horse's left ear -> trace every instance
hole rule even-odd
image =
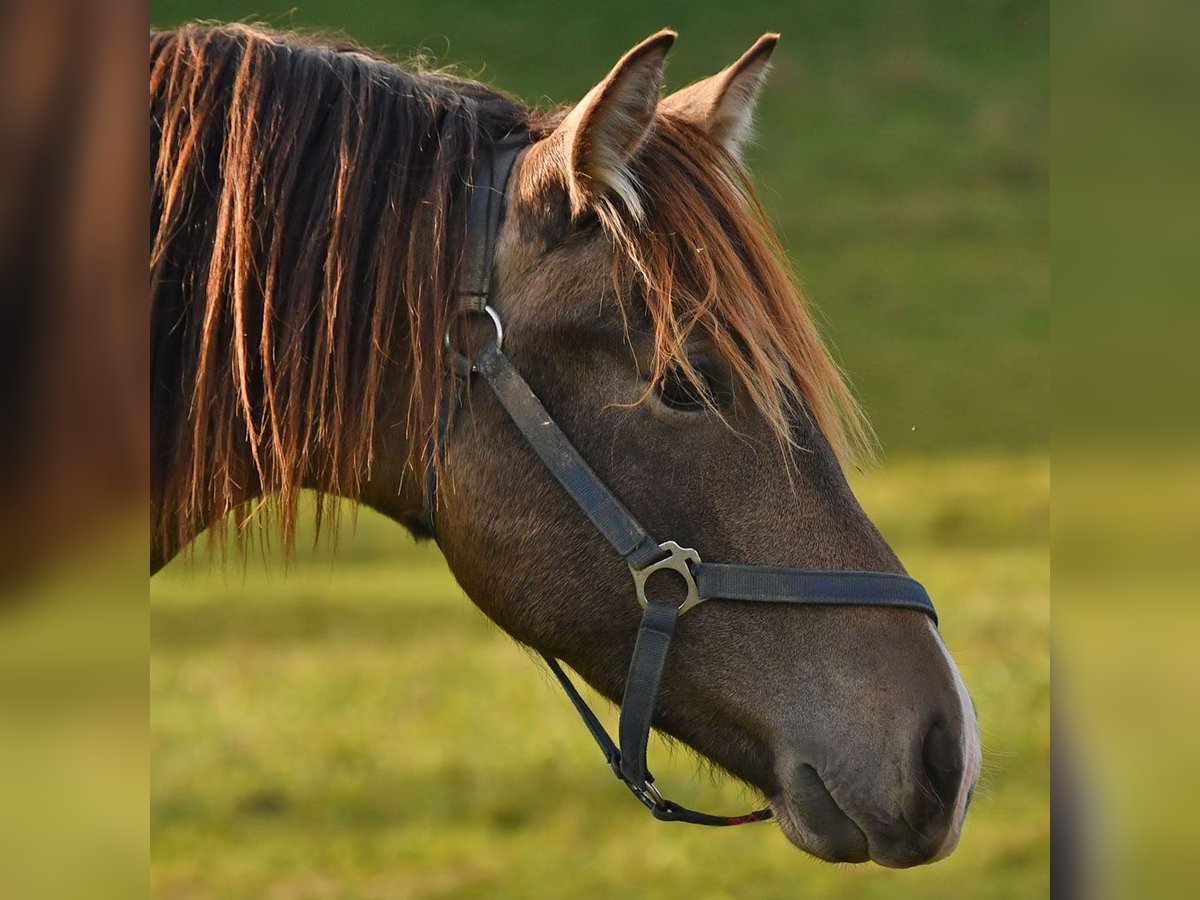
[[[615,195],[635,216],[640,214],[641,204],[636,183],[629,171],[629,163],[651,129],[659,100],[666,56],[676,37],[673,31],[663,30],[647,38],[624,55],[605,78],[590,91],[568,114],[551,137],[565,152],[566,170],[572,213],[577,216],[607,195]]]
[[[758,97],[769,70],[769,59],[779,40],[779,33],[769,33],[764,35],[731,66],[714,75],[696,82],[672,94],[661,101],[660,108],[705,130],[734,156],[739,158],[741,146],[751,137],[753,116]]]

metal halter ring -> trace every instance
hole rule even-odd
[[[688,594],[677,610],[681,615],[702,602],[691,566],[700,564],[701,560],[696,550],[684,547],[673,541],[666,541],[659,545],[660,549],[667,551],[669,555],[663,559],[641,568],[630,565],[630,570],[634,580],[638,602],[643,608],[647,608],[649,602],[646,595],[646,584],[650,576],[661,570],[667,569],[678,573],[685,581]]]
[[[502,349],[504,336],[503,324],[497,312],[490,305],[486,305],[481,308],[466,306],[457,308],[451,311],[444,336],[444,346],[449,363],[460,375],[477,371],[476,365],[454,349],[452,345],[450,330],[454,320],[460,316],[485,314],[491,319],[495,332],[494,346],[498,349]]]
[[[667,802],[665,798],[656,787],[653,780],[648,778],[642,785],[626,782],[628,789],[648,808],[667,809]]]

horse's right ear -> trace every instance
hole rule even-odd
[[[629,163],[651,128],[659,100],[666,55],[677,36],[673,31],[663,30],[642,41],[623,56],[605,78],[589,91],[564,119],[550,138],[558,143],[565,171],[572,215],[579,216],[608,196],[615,196],[634,216],[640,216],[641,204],[636,184],[629,170]]]
[[[764,35],[733,64],[721,72],[683,88],[664,99],[661,107],[706,131],[735,157],[740,157],[740,151],[751,135],[754,110],[769,68],[769,60],[779,40],[779,33],[769,33]]]

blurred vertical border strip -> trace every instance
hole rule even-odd
[[[148,152],[145,121],[134,103],[144,89],[146,46],[142,37],[149,18],[135,6],[54,0],[31,2],[6,3],[0,15],[0,183],[0,399],[0,474],[4,500],[0,531],[0,572],[11,587],[91,540],[109,533],[113,516],[146,509],[138,503],[147,490],[147,290],[142,270],[148,238],[145,174]]]
[[[1056,4],[1054,24],[1053,178],[1055,381],[1054,490],[1055,880],[1058,896],[1188,898],[1197,894],[1194,866],[1200,722],[1194,711],[1200,680],[1198,581],[1200,574],[1200,416],[1196,416],[1200,325],[1197,240],[1200,191],[1200,57],[1196,52],[1200,6],[1175,0],[1107,0]]]
[[[144,4],[19,0],[0,4],[0,796],[1,896],[126,897],[146,894],[148,832],[145,562],[146,558],[148,293],[143,268],[148,238],[144,95],[148,12]]]

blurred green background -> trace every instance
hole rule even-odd
[[[654,823],[608,776],[570,708],[541,669],[466,602],[434,550],[415,547],[399,527],[365,513],[340,536],[336,553],[323,546],[301,553],[288,570],[270,556],[213,572],[204,553],[175,563],[151,582],[152,884],[157,897],[1032,897],[1046,894],[1049,880],[1049,670],[1048,253],[1049,25],[1043,5],[1020,2],[751,3],[609,2],[572,8],[560,3],[155,2],[151,25],[164,28],[191,19],[244,20],[341,33],[403,59],[421,51],[538,104],[578,99],[632,43],[663,26],[681,32],[668,69],[668,90],[718,70],[767,30],[784,33],[758,116],[760,140],[747,154],[763,199],[882,440],[885,464],[854,479],[864,506],[939,603],[943,633],[980,708],[986,771],[959,850],[949,861],[911,872],[828,866],[801,856],[769,825],[715,833]],[[752,798],[702,777],[687,752],[657,747],[659,777],[695,802],[734,811]]]

